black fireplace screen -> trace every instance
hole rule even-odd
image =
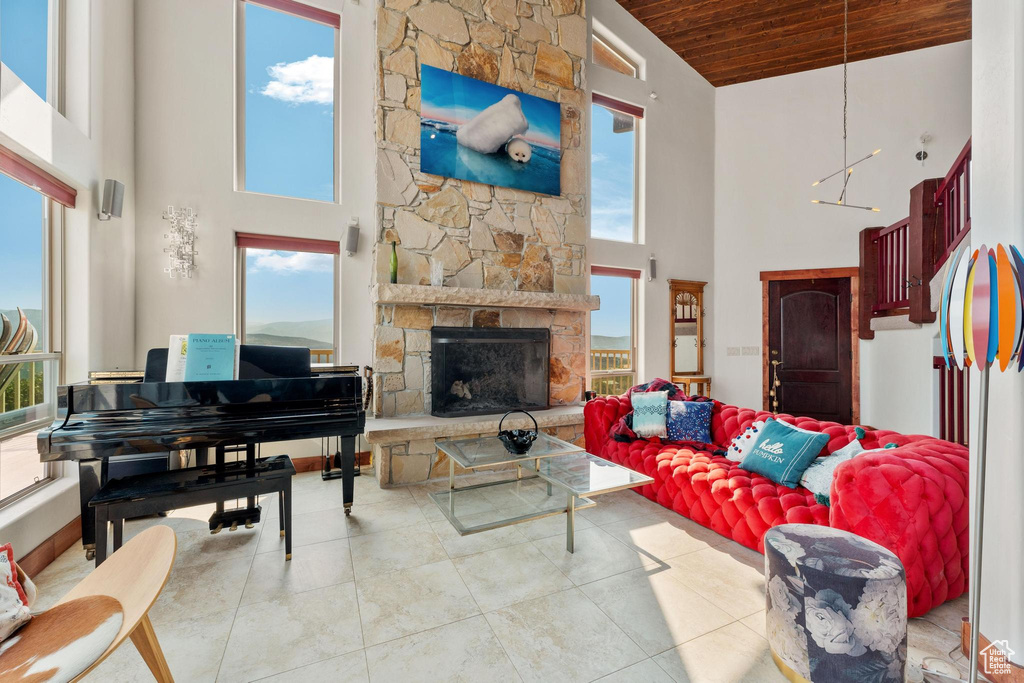
[[[449,417],[468,415],[501,413],[514,409],[545,409],[549,407],[549,365],[550,331],[546,329],[519,329],[434,327],[431,331],[431,412],[434,416]]]

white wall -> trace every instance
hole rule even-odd
[[[641,219],[642,245],[591,239],[587,245],[590,264],[635,268],[647,273],[649,256],[656,255],[658,278],[652,282],[641,279],[639,320],[638,381],[671,375],[669,279],[708,281],[704,301],[709,304],[715,290],[713,254],[714,193],[715,89],[702,77],[614,0],[589,0],[588,5],[589,20],[596,20],[646,60],[645,80],[634,79],[588,62],[587,83],[591,92],[597,92],[644,107],[640,169],[642,174]],[[707,304],[705,370],[710,372],[713,356],[714,307]],[[649,98],[651,91],[659,95],[655,101]]]
[[[362,227],[360,250],[354,257],[341,256],[340,361],[369,364],[372,312],[367,293],[370,277],[374,196],[373,155],[374,2],[345,3],[342,19],[341,109],[338,113],[342,159],[340,204],[235,192],[235,1],[163,0],[137,4],[136,33],[138,231],[136,259],[137,318],[135,363],[140,366],[148,349],[166,345],[169,334],[190,331],[232,333],[235,323],[234,232],[239,231],[342,241],[349,217],[359,217]],[[192,279],[172,280],[162,271],[166,264],[163,210],[169,205],[194,207],[199,213],[197,270]],[[326,0],[319,4],[333,11],[342,11],[342,0]]]
[[[849,187],[849,202],[881,207],[880,214],[811,204],[811,198],[835,199],[839,191],[833,183],[811,188],[811,182],[842,166],[842,66],[833,67],[718,88],[715,106],[715,287],[711,310],[715,312],[714,386],[716,399],[743,406],[761,408],[761,356],[726,356],[726,348],[762,345],[762,312],[760,271],[857,266],[859,258],[858,234],[863,228],[888,225],[908,215],[909,189],[925,178],[943,177],[971,134],[971,43],[964,42],[849,64],[849,155],[853,160],[879,147],[883,153],[855,168]],[[931,340],[933,329],[878,332],[874,341],[861,342],[861,422],[911,433],[931,433]],[[914,158],[924,131],[932,136],[924,166]]]
[[[134,246],[135,238],[133,0],[83,0],[67,3],[66,28],[67,40],[65,117],[58,114],[5,68],[0,79],[0,142],[74,187],[78,193],[75,209],[64,209],[65,381],[84,381],[89,370],[131,366],[134,358]],[[66,477],[0,512],[0,537],[12,542],[19,557],[30,551],[79,515],[76,467],[65,466]],[[114,178],[126,183],[123,217],[103,223],[96,218],[104,178]]]
[[[994,0],[974,4],[972,20],[973,91],[972,190],[972,245],[1003,243],[1024,246],[1024,199],[1020,190],[1024,185],[1024,6],[1014,0]],[[1020,484],[1024,479],[1024,461],[1021,457],[1021,444],[1024,437],[1024,381],[1015,372],[992,372],[991,381],[985,508],[985,546],[983,555],[981,632],[992,641],[1007,639],[1014,654],[1010,659],[1024,665],[1024,582],[1021,578],[1021,568],[1024,564],[1024,539],[1019,531],[1024,525],[1024,506],[1020,494]],[[978,374],[972,371],[971,427],[971,462],[978,465],[979,386]],[[977,479],[972,471],[972,510],[977,502],[974,492]]]

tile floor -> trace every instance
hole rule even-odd
[[[370,475],[357,478],[353,516],[343,517],[340,481],[322,482],[316,472],[296,476],[293,560],[284,562],[275,500],[264,500],[265,520],[257,528],[210,536],[205,525],[209,507],[180,510],[165,518],[129,522],[126,538],[153,524],[165,523],[177,531],[178,555],[170,580],[150,615],[177,681],[782,681],[764,639],[763,557],[629,491],[599,497],[597,507],[578,512],[575,555],[564,552],[564,515],[461,538],[427,496],[443,484],[382,491]],[[910,623],[908,680],[921,681],[918,666],[925,657],[943,658],[958,646],[959,620],[967,608],[963,597]],[[43,609],[61,596],[92,568],[76,545],[36,577]],[[128,641],[88,678],[94,681],[152,681],[149,671]],[[497,501],[484,495],[477,503],[483,515]]]

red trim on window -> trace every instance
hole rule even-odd
[[[236,246],[242,248],[249,248],[331,254],[340,254],[340,244],[336,241],[322,240],[305,238],[273,236],[248,233],[236,233]]]
[[[0,146],[0,172],[28,186],[64,206],[68,208],[75,208],[77,191],[70,186],[6,148]]]
[[[628,278],[639,279],[642,277],[642,271],[634,269],[615,267],[591,265],[591,275],[624,277]]]
[[[340,15],[335,13],[292,0],[246,0],[249,2],[293,15],[330,26],[336,29],[340,29]]]
[[[644,108],[621,101],[598,93],[592,93],[592,103],[597,104],[609,109],[641,119],[644,117]]]

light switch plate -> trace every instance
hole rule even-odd
[[[760,346],[746,346],[742,348],[742,355],[747,356],[755,356],[760,355]]]
[[[742,355],[742,347],[727,347],[727,356],[738,356]]]

